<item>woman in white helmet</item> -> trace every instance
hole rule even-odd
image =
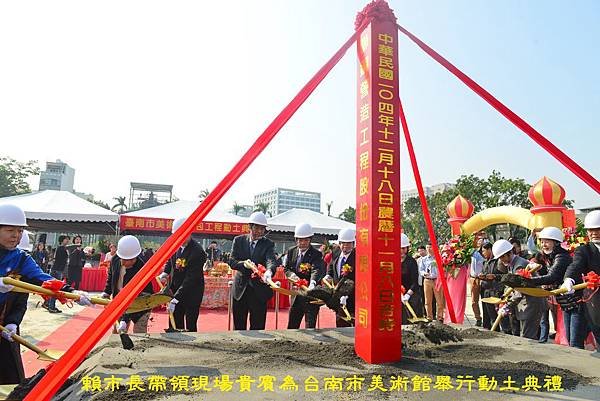
[[[573,284],[582,282],[582,276],[592,272],[600,275],[600,210],[594,210],[587,214],[584,221],[584,227],[587,231],[589,243],[579,247],[575,251],[572,262],[568,267],[561,288],[567,289],[568,294],[573,293]],[[585,302],[587,323],[595,338],[598,352],[600,349],[600,291],[597,291],[592,297],[589,302]]]
[[[572,261],[570,254],[561,245],[564,240],[564,236],[561,229],[554,227],[546,227],[540,231],[537,236],[540,242],[540,250],[535,256],[535,263],[541,265],[538,276],[533,277],[529,280],[529,284],[537,286],[542,285],[550,286],[554,290],[563,282],[563,278],[567,268]],[[583,339],[579,339],[573,334],[577,331],[575,325],[571,324],[577,322],[577,319],[570,319],[580,310],[584,312],[577,301],[580,297],[573,295],[562,295],[556,296],[556,300],[560,305],[563,312],[565,332],[570,345],[574,347],[583,348]],[[540,335],[539,342],[543,343],[547,342],[549,333],[549,310],[547,310],[542,317],[540,325]],[[554,322],[556,322],[556,313],[554,310],[553,317]]]
[[[0,384],[18,384],[25,378],[18,344],[14,343],[12,336],[19,332],[18,328],[24,316],[27,305],[27,294],[12,293],[13,286],[4,283],[4,278],[8,276],[20,276],[22,280],[38,285],[42,284],[47,281],[54,281],[53,277],[43,272],[31,257],[18,247],[22,240],[24,229],[27,225],[25,214],[18,206],[3,203],[0,207],[0,324],[6,329],[1,333],[0,344]],[[79,303],[86,306],[91,304],[86,293],[76,292],[80,297]],[[62,290],[72,292],[71,288],[63,285]]]
[[[134,236],[130,235],[126,235],[119,240],[117,246],[116,256],[112,258],[108,272],[107,280],[104,291],[101,296],[105,298],[115,297],[135,276],[143,267],[145,262],[140,256],[142,249],[138,239]],[[119,321],[119,332],[126,332],[132,320],[134,324],[133,333],[146,333],[151,310],[146,310],[130,314],[124,314]],[[142,291],[141,294],[153,294],[153,288],[149,282]]]
[[[409,302],[414,311],[422,310],[419,289],[418,278],[419,276],[417,262],[409,253],[410,242],[408,236],[402,232],[401,237],[401,284],[405,291],[401,296],[402,303]],[[411,316],[403,306],[402,311],[402,324],[409,324],[408,320]]]

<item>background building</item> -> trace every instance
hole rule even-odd
[[[65,163],[60,160],[56,160],[55,162],[46,162],[46,170],[40,173],[39,191],[48,190],[56,190],[73,192],[74,184],[74,178],[75,170],[66,163]]]
[[[310,210],[321,213],[321,193],[281,188],[275,188],[275,189],[257,194],[254,197],[254,206],[255,210],[260,204],[268,204],[267,215],[274,216],[294,208]]]
[[[443,183],[437,184],[432,186],[424,187],[425,196],[431,196],[437,193],[439,193],[454,187],[454,185],[449,183]],[[403,203],[410,198],[414,198],[418,197],[418,191],[415,187],[415,189],[405,190],[407,191],[401,191],[401,199],[402,203]]]

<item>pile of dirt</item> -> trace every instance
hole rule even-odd
[[[24,380],[17,386],[14,389],[6,398],[7,401],[20,401],[24,399],[28,394],[43,377],[46,373],[46,369],[41,369],[33,376]],[[58,392],[59,392],[71,386],[78,381],[78,378],[68,378],[65,382],[61,387]]]

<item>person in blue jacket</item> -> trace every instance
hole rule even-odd
[[[27,226],[25,214],[18,206],[3,203],[0,207],[0,323],[4,328],[1,334],[0,343],[0,384],[18,384],[25,378],[18,344],[14,343],[13,335],[18,333],[20,324],[24,316],[27,305],[27,294],[11,292],[13,286],[4,282],[5,278],[9,276],[37,285],[55,279],[43,271],[35,262],[32,257],[18,247],[23,235],[23,229]],[[82,305],[92,305],[86,293],[75,291],[80,297],[78,303]],[[74,292],[71,288],[65,285],[62,289],[63,291]]]

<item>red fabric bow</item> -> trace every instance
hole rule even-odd
[[[61,293],[61,289],[63,288],[66,283],[62,281],[55,279],[50,280],[42,282],[42,288],[50,290],[54,292],[54,296],[42,295],[45,301],[46,301],[53,297],[57,299],[61,304],[66,304],[70,302],[64,295],[64,293]]]
[[[307,287],[309,284],[307,280],[305,279],[299,279],[298,281],[294,283],[297,286],[301,288],[303,287]]]
[[[262,279],[263,276],[267,269],[262,265],[260,264],[258,264],[256,268],[253,272],[251,276],[252,279]]]
[[[526,269],[522,269],[517,271],[517,274],[524,278],[529,279],[533,278],[532,277],[532,272]]]
[[[402,285],[401,288],[401,293],[403,296],[406,292],[404,285]]]
[[[583,278],[587,283],[587,288],[592,290],[596,289],[600,287],[600,275],[599,275],[593,271],[592,271],[586,274]]]

